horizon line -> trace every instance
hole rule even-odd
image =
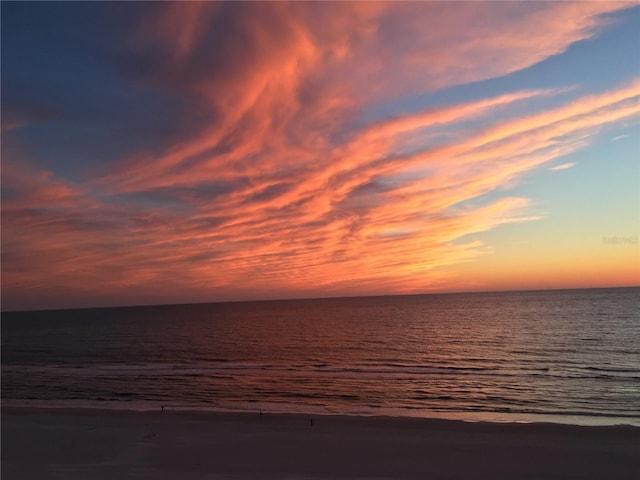
[[[127,308],[163,307],[223,304],[248,303],[283,302],[342,299],[394,297],[424,296],[431,295],[453,295],[476,294],[503,293],[548,292],[563,291],[586,290],[603,290],[626,289],[640,288],[640,285],[629,285],[625,286],[584,287],[562,288],[546,288],[497,290],[475,290],[411,293],[399,293],[367,295],[343,295],[320,297],[276,298],[260,298],[248,300],[225,300],[196,302],[174,303],[112,305],[56,308],[46,308],[26,310],[18,309],[4,310],[0,309],[0,314],[9,313],[23,313],[69,311],[84,310],[97,310]]]

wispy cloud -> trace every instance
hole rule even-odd
[[[80,185],[17,159],[3,159],[3,191],[11,191],[3,202],[3,289],[27,294],[55,283],[59,289],[94,297],[97,291],[113,292],[124,298],[132,287],[142,298],[161,291],[189,299],[286,295],[403,292],[418,291],[445,284],[453,274],[442,267],[476,259],[487,247],[469,236],[508,223],[540,219],[529,200],[508,195],[471,207],[469,202],[506,187],[530,171],[588,145],[600,129],[638,115],[639,82],[543,109],[536,101],[559,96],[562,90],[523,90],[369,122],[361,114],[366,107],[412,92],[419,93],[508,74],[564,51],[571,44],[592,35],[602,25],[599,15],[623,7],[612,3],[463,3],[452,8],[442,3],[187,3],[164,4],[130,38],[134,56],[119,61],[141,61],[134,77],[141,87],[157,89],[194,107],[193,118],[205,111],[206,122],[192,134],[185,135],[160,154],[141,152],[120,159],[107,173]],[[441,128],[451,129],[452,138],[436,141],[432,133]],[[554,170],[570,168],[574,162],[550,167]],[[471,120],[481,127],[459,128]]]
[[[575,162],[570,162],[561,164],[548,168],[552,171],[557,171],[569,169],[573,167],[578,163]]]
[[[630,137],[629,136],[628,134],[622,134],[624,135],[619,135],[615,136],[610,140],[614,142]]]

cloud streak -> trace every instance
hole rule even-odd
[[[176,140],[159,154],[142,151],[124,157],[84,183],[72,182],[17,154],[3,160],[3,294],[22,304],[34,293],[61,298],[84,297],[87,303],[101,303],[104,293],[126,300],[133,290],[137,299],[188,301],[209,299],[417,292],[448,286],[454,275],[447,267],[476,259],[488,249],[472,235],[508,223],[532,221],[543,215],[530,200],[505,193],[490,201],[483,196],[510,188],[523,174],[588,145],[599,131],[625,121],[637,121],[640,81],[611,90],[566,101],[566,90],[524,90],[376,119],[364,117],[365,109],[411,93],[422,93],[508,74],[560,53],[603,27],[602,14],[622,8],[625,4],[597,3],[448,4],[346,3],[184,3],[163,4],[129,39],[133,53],[118,58],[123,70],[141,88],[152,88],[194,106],[193,119],[202,114],[202,126]],[[565,163],[549,169],[567,169],[574,163]],[[556,99],[555,107],[543,107],[548,99]],[[437,135],[444,129],[450,134],[444,140]]]
[[[569,163],[565,163],[554,166],[549,168],[549,170],[553,171],[557,171],[566,170],[574,167],[578,163],[574,162],[567,162]]]

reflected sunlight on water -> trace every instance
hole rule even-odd
[[[640,418],[640,313],[638,289],[620,289],[402,296],[167,306],[2,314],[2,395],[4,404],[86,405],[113,408],[156,408],[161,403],[175,408],[395,415],[518,421],[547,421],[560,418],[571,423],[634,423]]]

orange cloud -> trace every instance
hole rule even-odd
[[[413,91],[422,92],[506,74],[560,53],[575,41],[589,37],[602,22],[598,16],[629,4],[608,2],[576,4],[562,2],[542,6],[524,3],[496,4],[466,4],[464,8],[450,8],[431,2],[408,4],[389,3],[299,4],[293,3],[225,4],[192,2],[184,9],[182,3],[170,4],[136,36],[135,46],[144,54],[150,46],[166,45],[167,61],[149,71],[144,80],[184,95],[193,95],[215,112],[218,120],[199,138],[185,141],[160,158],[126,159],[124,171],[118,179],[119,188],[131,190],[149,188],[170,182],[189,181],[183,165],[207,162],[215,172],[244,158],[273,149],[278,151],[278,166],[287,155],[282,149],[291,149],[290,156],[297,157],[311,145],[316,149],[325,147],[346,121],[352,120],[363,105]],[[268,167],[264,158],[247,166],[252,169]]]
[[[602,23],[600,15],[626,6],[610,2],[569,3],[463,3],[454,8],[442,3],[181,3],[165,4],[132,39],[132,48],[142,56],[154,49],[164,61],[144,68],[138,82],[190,100],[209,113],[205,126],[159,155],[142,152],[120,160],[109,173],[80,187],[36,168],[18,167],[18,161],[3,161],[3,181],[23,192],[3,204],[3,293],[27,296],[50,285],[95,299],[100,290],[126,299],[132,289],[143,299],[162,292],[186,300],[255,296],[414,292],[449,285],[456,274],[442,268],[478,259],[488,247],[467,237],[506,223],[532,221],[544,215],[528,199],[505,196],[491,202],[478,202],[481,195],[510,186],[520,175],[589,144],[598,130],[638,117],[639,82],[546,109],[533,102],[565,95],[565,90],[519,91],[367,123],[361,114],[366,106],[395,99],[400,93],[423,92],[507,74],[564,51],[571,43],[589,37]],[[446,127],[454,137],[434,144],[435,130]],[[536,113],[521,114],[523,104],[538,108]],[[473,119],[483,127],[461,127]]]

